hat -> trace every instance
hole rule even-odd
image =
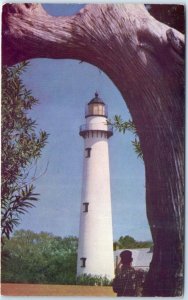
[[[133,260],[132,256],[132,252],[128,250],[124,250],[126,251],[122,251],[120,254],[121,259],[123,263],[128,263],[132,261]]]

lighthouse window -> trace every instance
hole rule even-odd
[[[96,103],[91,104],[93,105],[89,105],[88,110],[89,115],[105,115],[105,106],[102,104]]]
[[[99,115],[105,115],[105,113],[104,108],[106,108],[102,105],[100,105],[99,108]]]
[[[81,258],[80,259],[82,264],[81,265],[82,268],[85,268],[86,266],[86,259],[88,259],[83,257]]]
[[[84,208],[83,212],[88,212],[88,210],[89,202],[84,202],[83,204]]]
[[[88,158],[90,157],[91,153],[91,148],[87,148],[85,149],[86,153],[85,151],[85,157]]]

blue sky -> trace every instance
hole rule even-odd
[[[38,128],[45,130],[50,134],[47,145],[43,151],[42,156],[37,166],[37,172],[39,177],[35,183],[36,191],[40,193],[40,199],[36,206],[23,216],[21,223],[17,229],[29,229],[37,232],[45,231],[62,236],[74,235],[78,236],[82,175],[83,141],[79,134],[79,126],[85,123],[84,115],[85,105],[92,99],[97,89],[100,96],[108,106],[109,118],[111,118],[116,114],[127,120],[131,117],[120,93],[110,79],[99,69],[87,63],[81,63],[76,60],[63,60],[35,59],[30,61],[30,65],[22,78],[26,86],[31,89],[33,95],[41,101],[33,110],[31,114],[38,124]],[[123,235],[130,235],[139,240],[150,240],[151,236],[146,216],[145,197],[145,177],[144,164],[135,154],[131,144],[132,133],[121,134],[115,131],[113,136],[109,141],[110,159],[113,229],[114,241]],[[82,5],[55,5],[47,4],[43,7],[53,15],[69,15],[79,10]],[[47,172],[43,172],[48,164]]]

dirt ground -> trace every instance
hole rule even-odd
[[[11,284],[7,283],[5,284],[1,284],[1,295],[8,296],[103,296],[112,297],[116,296],[111,287],[89,286],[67,285],[48,285],[42,284],[44,285],[38,284]]]

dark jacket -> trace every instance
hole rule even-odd
[[[129,267],[125,266],[127,267],[122,267],[120,272],[117,274],[112,283],[113,291],[117,293],[117,296],[141,296],[142,291],[143,283],[145,279],[146,272],[142,270],[136,270],[132,267],[131,266]]]

